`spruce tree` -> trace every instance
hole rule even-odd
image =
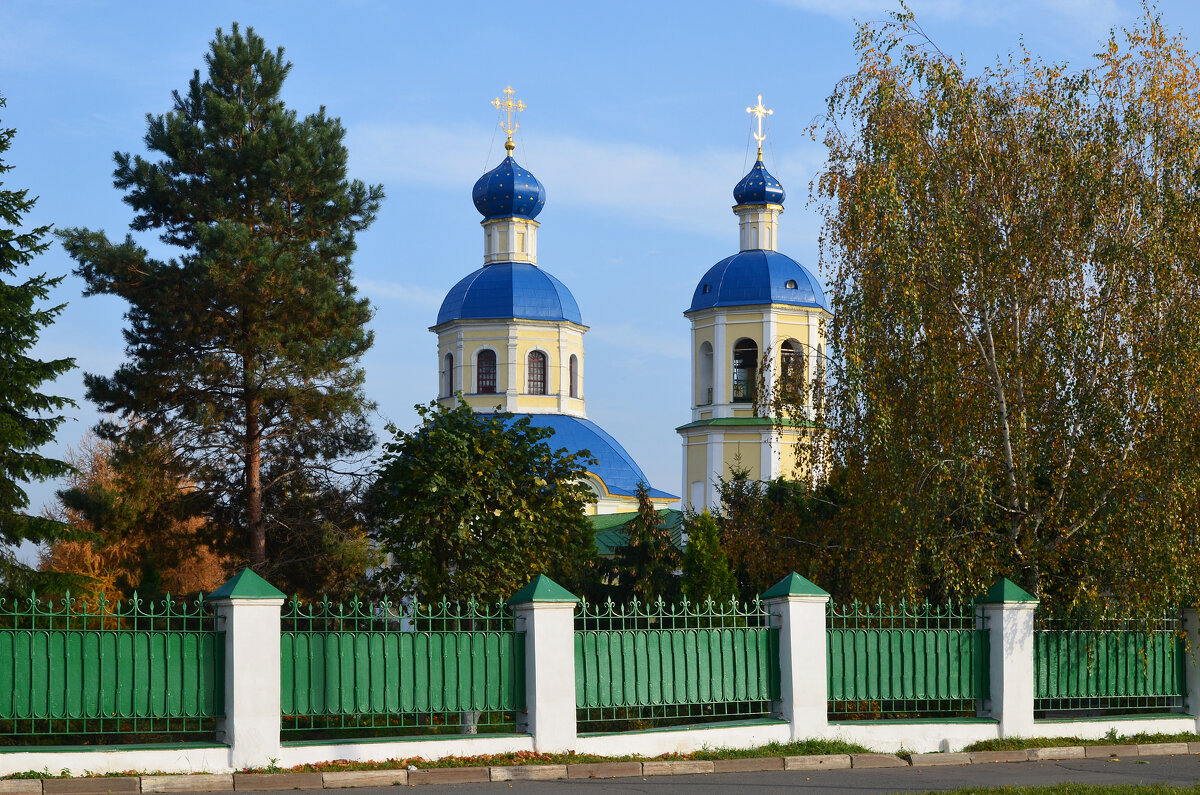
[[[688,533],[688,543],[684,557],[682,587],[685,596],[694,603],[700,603],[709,598],[719,602],[727,600],[737,594],[737,584],[727,556],[720,545],[717,525],[711,514],[707,510],[685,523]]]
[[[131,230],[158,232],[163,242],[180,250],[175,259],[154,259],[129,236],[114,244],[102,233],[76,228],[60,235],[92,294],[113,294],[129,301],[126,360],[112,376],[86,375],[87,396],[103,411],[138,421],[186,460],[188,475],[212,498],[211,517],[235,530],[239,550],[261,569],[267,562],[268,532],[280,525],[265,509],[268,495],[307,471],[329,472],[373,445],[359,359],[373,341],[365,327],[372,310],[350,282],[355,236],[374,220],[383,191],[348,178],[343,126],[322,109],[300,119],[279,96],[291,65],[249,28],[243,34],[235,23],[229,34],[218,29],[206,58],[206,76],[197,71],[168,114],[149,117],[145,143],[156,160],[116,152],[114,182],[135,214]],[[104,439],[120,437],[120,423],[102,423],[97,430]]]
[[[49,246],[44,240],[51,227],[23,228],[23,220],[37,201],[24,189],[10,189],[0,180],[0,541],[12,545],[24,540],[44,541],[53,537],[62,526],[56,522],[23,513],[29,502],[23,483],[58,477],[71,471],[67,463],[38,454],[38,449],[53,439],[54,433],[65,417],[57,413],[73,402],[66,398],[47,395],[40,391],[43,384],[74,368],[74,359],[39,360],[28,355],[41,330],[53,322],[63,306],[38,307],[61,278],[50,278],[43,274],[20,278],[17,273]],[[13,169],[2,158],[11,145],[17,131],[0,126],[0,177]],[[12,557],[6,554],[4,563],[12,563]],[[0,110],[7,104],[0,96]]]

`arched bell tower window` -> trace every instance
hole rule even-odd
[[[527,358],[527,393],[534,395],[547,395],[547,358],[545,353],[540,351],[531,351]]]
[[[756,383],[758,359],[758,348],[754,341],[747,339],[742,339],[735,343],[733,350],[733,403],[749,403],[754,401]]]
[[[796,339],[788,339],[781,345],[780,354],[780,385],[784,388],[790,402],[803,403],[806,399],[804,395],[805,387],[805,370],[801,344]]]
[[[572,354],[569,359],[569,397],[574,398],[579,398],[578,377],[578,360],[576,355]]]
[[[441,394],[446,397],[454,395],[454,357],[452,353],[448,353],[444,355],[443,364],[443,369],[441,375]]]
[[[711,405],[713,401],[713,392],[714,360],[712,345],[706,341],[700,345],[697,363],[698,375],[696,405],[700,406]]]
[[[476,392],[484,394],[495,394],[497,387],[497,357],[494,351],[485,349],[478,352],[476,363]]]

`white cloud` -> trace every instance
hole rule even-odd
[[[528,154],[520,146],[517,157],[548,186],[548,201],[613,212],[637,220],[664,224],[693,233],[726,238],[729,191],[742,175],[743,153],[732,149],[712,149],[688,152],[615,141],[593,141],[571,136],[539,137],[535,149]],[[360,126],[351,132],[350,148],[355,152],[357,170],[404,182],[440,188],[473,184],[477,177],[495,165],[500,153],[500,139],[495,140],[488,158],[478,160],[453,153],[480,152],[479,142],[490,136],[483,128],[463,126],[457,127],[397,123]],[[780,153],[781,162],[812,162],[813,154],[807,151]],[[439,158],[416,158],[411,152],[443,152]]]
[[[357,287],[364,293],[375,300],[388,299],[420,308],[439,308],[445,295],[441,292],[413,285],[361,278],[356,280]]]

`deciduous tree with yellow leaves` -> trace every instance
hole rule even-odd
[[[1024,50],[976,74],[935,47],[908,12],[858,31],[859,70],[839,83],[816,130],[828,148],[828,163],[815,185],[825,215],[821,254],[833,288],[829,343],[837,352],[827,391],[834,466],[844,469],[853,495],[838,523],[853,530],[855,591],[969,597],[1000,575],[1011,576],[1059,613],[1113,599],[1127,608],[1148,609],[1195,598],[1194,583],[1199,581],[1200,391],[1200,70],[1192,53],[1149,8],[1135,27],[1115,33],[1085,69],[1045,63]]]

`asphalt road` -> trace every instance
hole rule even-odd
[[[497,793],[514,791],[536,793],[576,793],[580,795],[647,793],[654,795],[728,795],[733,792],[762,793],[796,791],[843,793],[883,793],[940,791],[967,788],[1052,784],[1075,782],[1089,784],[1166,784],[1178,787],[1200,785],[1200,755],[1120,760],[1088,759],[920,768],[858,769],[822,771],[782,771],[609,779],[564,780],[540,782],[502,782],[449,785],[422,785],[414,790],[431,793]],[[381,795],[394,788],[357,788],[345,790],[346,795]],[[330,790],[308,790],[313,795],[330,795]]]

